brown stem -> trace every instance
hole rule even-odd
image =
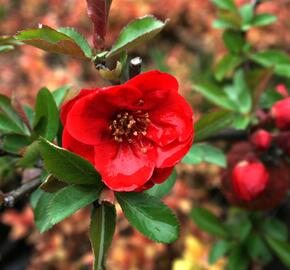
[[[41,181],[38,176],[38,178],[33,179],[28,182],[25,183],[17,189],[5,194],[1,193],[3,194],[0,193],[0,206],[7,207],[14,207],[15,203],[20,199],[32,192],[41,184]]]

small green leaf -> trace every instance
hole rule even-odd
[[[252,224],[248,216],[244,216],[240,215],[227,222],[226,227],[228,232],[237,239],[240,239],[240,241],[244,241],[249,235],[251,232],[252,228]]]
[[[28,129],[25,125],[20,117],[17,113],[13,108],[11,104],[11,100],[7,97],[4,95],[0,94],[0,115],[1,113],[0,122],[0,129],[3,133],[3,130],[7,130],[9,134],[10,133],[16,133],[18,134],[29,135],[29,133]],[[6,128],[5,125],[9,125]]]
[[[110,57],[119,53],[122,51],[130,49],[146,42],[151,39],[159,33],[165,26],[167,22],[163,22],[157,19],[153,16],[146,16],[135,20],[127,25],[121,32],[117,40],[109,52],[106,57]]]
[[[210,83],[202,83],[204,84],[200,84],[194,85],[194,90],[200,93],[211,102],[226,109],[231,110],[235,110],[237,109],[235,105],[227,96],[224,91],[215,85]]]
[[[240,14],[243,20],[243,30],[244,30],[248,29],[246,28],[251,22],[254,17],[254,7],[252,3],[248,3],[244,5],[240,8]]]
[[[17,163],[17,166],[24,167],[33,167],[35,163],[38,159],[40,157],[39,148],[39,142],[37,141],[35,141],[27,147],[23,156]]]
[[[233,0],[211,0],[218,8],[228,10],[234,12],[238,11],[237,10],[237,8]]]
[[[261,14],[257,14],[254,18],[251,23],[251,25],[255,27],[259,26],[263,26],[267,25],[272,24],[277,21],[277,17],[271,14],[263,13]]]
[[[0,53],[5,53],[13,50],[16,48],[12,45],[0,45]]]
[[[40,25],[40,27],[36,29],[27,29],[19,32],[15,35],[15,39],[24,43],[52,53],[56,53],[63,54],[79,58],[87,59],[87,58],[82,49],[86,46],[82,43],[82,48],[79,46],[80,40],[78,40],[78,43],[72,38],[68,35],[60,32],[56,30],[44,25]],[[73,34],[70,30],[70,35],[72,35],[76,38],[77,34]]]
[[[233,249],[232,250],[228,259],[228,270],[246,270],[248,267],[250,262],[245,251],[242,246],[238,246]]]
[[[199,207],[192,209],[191,216],[193,220],[194,220],[198,227],[199,227],[203,230],[211,234],[219,237],[226,238],[228,237],[228,233],[226,228],[219,219],[208,210],[204,208]]]
[[[168,207],[164,204],[157,198],[144,193],[116,193],[117,198],[126,217],[133,226],[139,231],[150,239],[157,242],[166,243],[171,243],[178,239],[179,232],[179,226],[178,221],[176,217]]]
[[[216,111],[206,114],[198,120],[195,124],[195,142],[197,142],[203,140],[207,138],[211,135],[231,125],[236,115],[237,114],[224,110],[218,110],[220,111]]]
[[[219,61],[215,69],[215,76],[218,81],[220,81],[224,79],[224,77],[233,72],[235,68],[239,66],[242,62],[242,60],[240,56],[233,54],[227,54]]]
[[[105,269],[105,257],[108,250],[111,244],[113,237],[115,229],[116,221],[116,210],[114,206],[108,203],[103,204],[98,206],[94,206],[92,210],[91,217],[91,221],[90,225],[89,234],[90,240],[94,254],[94,270]]]
[[[31,141],[29,137],[21,135],[16,135],[12,134],[14,135],[7,135],[3,136],[3,150],[4,150],[11,153],[19,154],[19,153],[23,148],[31,143]]]
[[[87,58],[92,58],[93,55],[90,46],[85,38],[77,31],[73,28],[67,27],[63,27],[58,29],[58,32],[60,32],[68,36],[74,40],[77,45],[81,48],[84,54]]]
[[[177,175],[176,170],[173,170],[172,174],[171,174],[167,180],[160,184],[156,184],[151,188],[148,190],[144,192],[147,194],[156,197],[160,198],[160,199],[167,195],[172,189],[176,181]]]
[[[187,155],[183,158],[182,163],[193,164],[198,164],[202,162],[203,161],[210,163],[215,164],[221,167],[226,167],[226,157],[224,153],[219,149],[218,148],[208,144],[204,143],[200,144],[194,144],[191,148]]]
[[[214,244],[211,249],[209,256],[209,263],[212,264],[216,263],[220,258],[225,256],[230,249],[232,245],[231,243],[225,240],[220,240]]]
[[[62,189],[55,193],[53,197],[50,201],[47,209],[48,213],[49,220],[52,225],[56,224],[68,217],[80,209],[92,203],[98,199],[102,188],[94,188],[86,186],[78,185],[71,185]]]
[[[67,184],[58,180],[52,175],[51,174],[47,176],[45,180],[40,186],[39,188],[44,191],[50,193],[54,193],[67,186]]]
[[[71,87],[70,85],[67,85],[63,86],[53,91],[52,94],[56,103],[57,107],[59,108],[61,105],[66,96],[69,91]]]
[[[282,222],[280,220],[271,218],[272,219],[267,219],[262,225],[262,229],[265,235],[271,237],[271,238],[283,241],[287,241],[288,237],[288,230],[286,225]]]
[[[251,233],[248,238],[246,242],[247,251],[248,253],[252,259],[257,260],[265,264],[269,263],[272,259],[272,257],[271,253],[268,248],[261,236],[256,233]]]
[[[73,153],[59,147],[51,143],[44,139],[40,139],[40,151],[45,163],[46,169],[58,179],[66,183],[71,184],[84,184],[93,185],[97,187],[102,187],[101,178],[91,163],[77,155]]]
[[[245,43],[245,39],[242,33],[238,31],[228,30],[224,32],[223,37],[223,38],[225,45],[230,52],[234,53],[238,53],[242,51],[244,47]]]
[[[40,196],[37,201],[36,204],[34,212],[35,219],[35,223],[38,230],[42,233],[46,231],[51,228],[53,224],[51,223],[49,219],[47,210],[49,203],[52,199],[54,195],[49,193],[41,192]]]
[[[280,259],[287,267],[290,267],[290,244],[284,241],[278,240],[270,237],[266,237],[267,242],[270,247]]]
[[[59,126],[59,114],[57,106],[51,93],[47,88],[42,88],[39,92],[36,98],[35,111],[35,116],[33,125],[33,129],[36,134],[45,138],[51,142],[55,137]]]

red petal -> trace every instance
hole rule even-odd
[[[158,107],[159,109],[160,101],[165,100],[168,98],[170,92],[178,92],[178,83],[176,79],[171,75],[167,73],[163,73],[159,71],[150,71],[141,74],[128,81],[126,84],[138,88],[143,94],[142,101],[136,109],[147,110]]]
[[[152,123],[152,124],[148,126],[147,135],[146,137],[152,140],[160,146],[164,146],[176,140],[183,141],[193,134],[193,113],[191,108],[184,98],[177,93],[173,93],[170,98],[169,96],[159,107],[154,110],[149,111],[149,117]]]
[[[143,186],[151,177],[154,169],[156,157],[156,149],[146,143],[147,152],[145,153],[141,151],[141,147],[133,144],[123,143],[118,143],[112,140],[107,140],[95,147],[95,167],[102,176],[104,183],[111,189],[117,191],[133,191]]]
[[[86,89],[82,89],[76,97],[75,95],[75,97],[64,104],[62,105],[60,115],[61,121],[64,126],[66,123],[66,119],[68,114],[72,107],[75,103],[78,100],[83,97],[87,95],[96,92],[94,91],[98,91],[98,89],[90,90]]]
[[[85,144],[95,145],[99,144],[102,140],[112,135],[109,129],[110,121],[118,111],[129,109],[140,99],[141,94],[138,89],[126,86],[114,86],[102,90],[94,94],[85,97],[76,102],[68,114],[66,125],[70,134]]]
[[[183,142],[175,141],[172,143],[163,147],[158,147],[157,150],[157,156],[158,154],[156,165],[157,168],[162,168],[169,167],[173,166],[178,163],[189,150],[191,146],[193,141],[193,137],[191,135],[187,140]]]
[[[173,170],[174,166],[166,168],[155,168],[152,176],[150,180],[156,184],[160,184],[164,182],[171,174]]]
[[[86,159],[93,164],[94,164],[94,147],[89,145],[84,144],[75,139],[68,133],[66,128],[65,127],[63,132],[62,139],[62,146],[66,149],[79,155]]]

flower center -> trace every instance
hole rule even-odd
[[[130,143],[132,142],[134,138],[139,138],[146,135],[146,132],[148,124],[150,123],[149,114],[144,112],[140,110],[132,112],[124,112],[118,113],[116,117],[111,123],[109,127],[111,131],[115,141],[120,142],[124,142],[122,141],[126,140]]]

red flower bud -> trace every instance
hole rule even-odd
[[[284,99],[275,103],[272,108],[271,110],[271,114],[275,121],[276,126],[280,129],[286,129],[290,128],[290,97],[285,99]]]
[[[250,163],[246,161],[242,161],[235,166],[232,172],[232,181],[234,190],[238,197],[243,200],[248,201],[252,200],[261,194],[264,190],[267,184],[269,179],[269,175],[266,169],[262,163],[256,162]]]
[[[276,87],[276,91],[281,95],[284,97],[288,97],[289,95],[287,88],[285,85],[286,84],[278,84]]]
[[[268,132],[262,129],[260,129],[252,135],[251,140],[252,144],[257,148],[255,149],[262,150],[266,150],[270,147],[272,140],[272,135]]]

